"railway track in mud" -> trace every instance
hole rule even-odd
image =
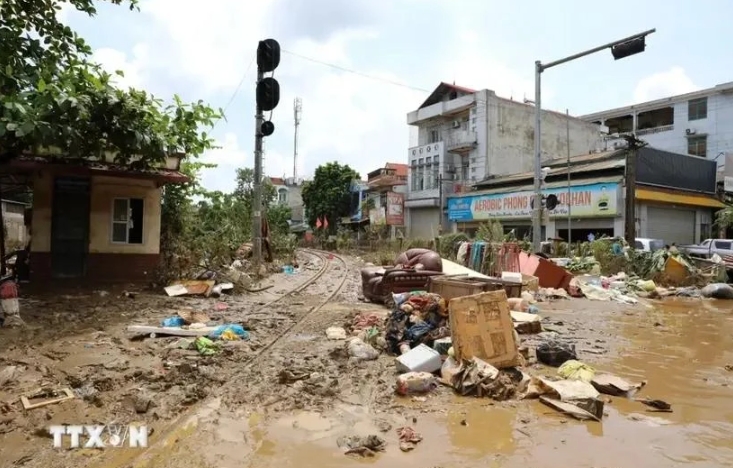
[[[171,446],[194,434],[200,419],[198,415],[205,410],[211,399],[207,399],[189,408],[164,427],[154,431],[160,434],[150,440],[150,445],[143,451],[108,451],[101,457],[88,465],[88,467],[113,468],[133,467],[138,468],[156,468],[166,457],[166,453],[171,450]],[[256,314],[281,303],[297,294],[304,292],[308,288],[324,278],[328,271],[334,271],[334,261],[341,264],[343,274],[332,291],[315,305],[310,307],[305,313],[294,316],[292,321],[279,333],[245,360],[242,367],[241,372],[245,372],[251,368],[257,359],[279,343],[301,324],[306,321],[331,301],[341,292],[348,277],[347,270],[348,264],[342,257],[333,253],[312,249],[299,249],[300,251],[317,258],[321,261],[321,268],[311,277],[275,299],[257,307],[252,313]],[[225,391],[227,386],[237,384],[238,379],[234,379],[232,383],[224,385],[218,389],[220,394]]]
[[[333,253],[310,249],[298,249],[304,252],[319,258],[322,262],[322,266],[316,274],[296,287],[277,298],[257,308],[255,313],[266,309],[281,302],[295,294],[302,292],[322,278],[332,267],[332,263],[331,259],[339,261],[344,269],[348,266],[345,260],[341,257]],[[254,353],[246,362],[245,366],[249,367],[256,359],[274,346],[294,329],[323,307],[340,293],[347,279],[347,275],[343,274],[337,286],[325,299],[309,309],[306,313],[296,319],[267,344]]]

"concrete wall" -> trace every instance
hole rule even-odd
[[[488,160],[486,175],[503,175],[531,171],[534,167],[534,140],[535,106],[500,98],[493,94],[488,101]],[[543,110],[541,126],[543,160],[564,157],[568,154],[567,126],[569,122],[570,129],[570,155],[586,154],[602,147],[599,130],[597,125],[572,117],[568,118],[563,114]]]
[[[92,176],[91,181],[91,190],[89,236],[89,253],[120,254],[158,254],[160,250],[161,202],[161,192],[152,181],[100,176]],[[34,205],[32,227],[32,252],[51,252],[51,228],[53,197],[53,178],[48,173],[34,177]],[[111,235],[113,202],[114,198],[140,198],[144,200],[143,217],[143,244],[127,244],[113,243]]]
[[[707,94],[707,118],[690,121],[688,117],[688,100],[683,96],[664,99],[659,102],[642,103],[626,108],[599,112],[582,117],[589,120],[600,120],[649,111],[658,108],[673,107],[673,125],[650,130],[637,130],[637,136],[651,146],[660,149],[683,154],[688,154],[688,140],[687,129],[695,130],[694,136],[707,135],[707,158],[716,159],[719,167],[725,163],[725,157],[718,154],[733,152],[733,95],[729,92],[721,93],[714,90],[700,95]],[[612,149],[614,143],[624,141],[620,139],[609,139],[607,145]],[[694,94],[693,99],[701,96]]]
[[[300,222],[304,220],[304,205],[302,199],[302,192],[301,190],[302,186],[298,185],[274,185],[276,192],[275,204],[278,203],[280,190],[285,190],[287,193],[286,205],[291,209],[291,220]]]

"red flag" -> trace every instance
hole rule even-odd
[[[328,229],[328,221],[326,217],[322,218],[324,219],[323,226],[324,230],[327,229]]]
[[[316,229],[320,229],[322,225],[322,223],[320,218],[321,217],[317,218],[316,225]]]

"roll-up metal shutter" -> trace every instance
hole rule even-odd
[[[431,239],[438,235],[438,220],[439,212],[438,208],[433,207],[431,208],[410,208],[410,222],[409,237],[414,238]]]
[[[695,226],[696,212],[695,210],[648,206],[647,211],[647,237],[655,239],[661,239],[667,244],[675,243],[679,245],[690,244],[694,244],[695,240]]]

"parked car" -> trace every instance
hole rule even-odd
[[[665,246],[664,241],[660,239],[642,238],[636,238],[634,247],[636,251],[637,250],[647,252],[652,252],[663,249]]]
[[[733,255],[733,240],[725,239],[705,239],[702,243],[695,245],[690,245],[678,246],[679,250],[684,252],[691,256],[709,259],[715,254],[722,256],[720,257]]]

